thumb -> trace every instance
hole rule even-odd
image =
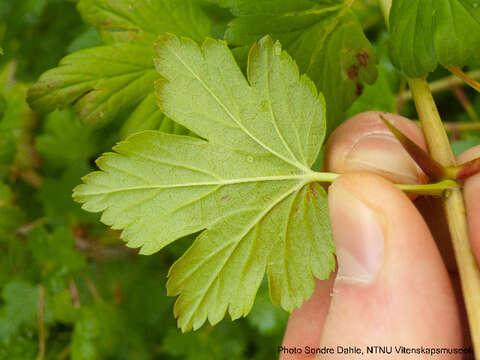
[[[463,339],[458,308],[447,272],[431,235],[421,216],[409,199],[390,182],[376,175],[364,173],[353,173],[341,176],[329,189],[329,205],[339,267],[329,311],[326,318],[321,338],[321,346],[356,346],[365,351],[368,345],[400,346],[457,347],[463,345]],[[339,354],[336,359],[354,359],[356,354]],[[451,358],[451,355],[441,356],[435,358]]]

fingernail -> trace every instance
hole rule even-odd
[[[346,161],[349,170],[362,171],[372,171],[384,176],[397,183],[412,184],[424,182],[426,178],[424,174],[415,162],[396,139],[389,134],[377,133],[363,135],[353,146],[346,157]]]
[[[337,180],[329,189],[328,200],[338,264],[338,272],[336,281],[343,281],[355,283],[369,284],[373,282],[382,264],[383,260],[385,238],[380,216],[347,189],[346,185]]]

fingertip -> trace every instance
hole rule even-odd
[[[480,145],[477,145],[465,151],[456,157],[457,162],[458,164],[462,164],[480,157]]]
[[[407,184],[424,183],[428,181],[426,176],[382,121],[380,115],[382,115],[422,148],[428,149],[422,131],[414,122],[401,116],[377,111],[371,111],[356,115],[341,124],[330,137],[326,145],[325,165],[328,170],[339,173],[358,171],[368,171],[386,177],[394,182]]]
[[[305,354],[305,348],[308,346],[312,348],[318,347],[324,322],[330,305],[332,288],[335,277],[335,273],[333,273],[328,280],[316,280],[315,290],[311,298],[305,302],[302,306],[291,313],[288,322],[282,345],[284,349],[302,349],[301,353],[290,351],[286,350],[280,353],[280,360],[300,360],[315,359],[315,354]]]
[[[342,344],[359,345],[372,343],[381,344],[402,343],[412,345],[459,345],[462,341],[458,307],[446,269],[426,224],[408,197],[389,181],[376,175],[365,173],[344,174],[335,181],[329,191],[330,212],[339,265],[338,275],[335,283],[330,311],[325,322],[321,345],[335,345]]]

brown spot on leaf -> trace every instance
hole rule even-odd
[[[309,188],[311,193],[314,197],[317,197],[318,195],[318,193],[313,184],[309,184]]]
[[[222,201],[227,201],[231,199],[231,197],[227,195],[221,198]]]
[[[272,200],[270,197],[266,197],[265,199],[264,197],[264,202],[266,203]]]
[[[355,92],[357,96],[360,96],[362,94],[364,87],[364,85],[360,83],[357,82],[356,84],[356,88]]]
[[[356,56],[358,60],[361,65],[362,66],[366,68],[368,64],[368,60],[370,56],[368,52],[366,50],[365,52],[356,54]]]
[[[298,214],[299,210],[299,209],[300,208],[296,207],[293,212],[292,215],[292,217],[294,217]]]
[[[347,73],[348,77],[353,80],[354,79],[359,76],[359,70],[357,65],[353,64],[348,68]]]

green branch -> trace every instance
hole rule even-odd
[[[476,352],[480,352],[480,306],[480,271],[473,253],[469,239],[465,207],[461,191],[458,187],[446,193],[443,202],[446,213],[454,251],[460,276],[463,294],[471,331],[472,341]],[[409,84],[429,148],[433,158],[445,167],[457,165],[444,127],[426,80],[422,79],[408,79]]]
[[[451,65],[446,68],[450,71],[460,79],[468,85],[477,91],[480,92],[480,83],[473,78],[467,73],[463,72],[461,68]]]
[[[460,188],[454,188],[444,193],[443,202],[451,237],[462,287],[463,296],[471,332],[472,341],[475,353],[480,353],[480,306],[480,269],[473,254],[469,238],[465,206],[463,196]],[[427,81],[423,78],[407,79],[430,151],[432,158],[445,167],[456,166],[456,161],[450,143]],[[391,6],[392,0],[378,0],[384,14],[387,27],[389,29],[389,10]]]
[[[457,86],[465,85],[465,82],[459,77],[455,75],[449,76],[429,83],[430,92],[435,93],[445,91]],[[404,101],[412,100],[412,93],[409,91],[402,91],[398,96],[399,100]],[[474,70],[466,73],[468,77],[474,80],[480,80],[480,70]]]
[[[442,196],[447,192],[454,189],[458,189],[459,185],[455,181],[451,180],[444,180],[436,183],[426,184],[413,184],[415,185],[407,184],[395,184],[399,189],[407,193],[430,196]],[[330,183],[337,179],[341,174],[332,173],[324,172],[312,172],[306,177],[307,182],[317,182]]]

